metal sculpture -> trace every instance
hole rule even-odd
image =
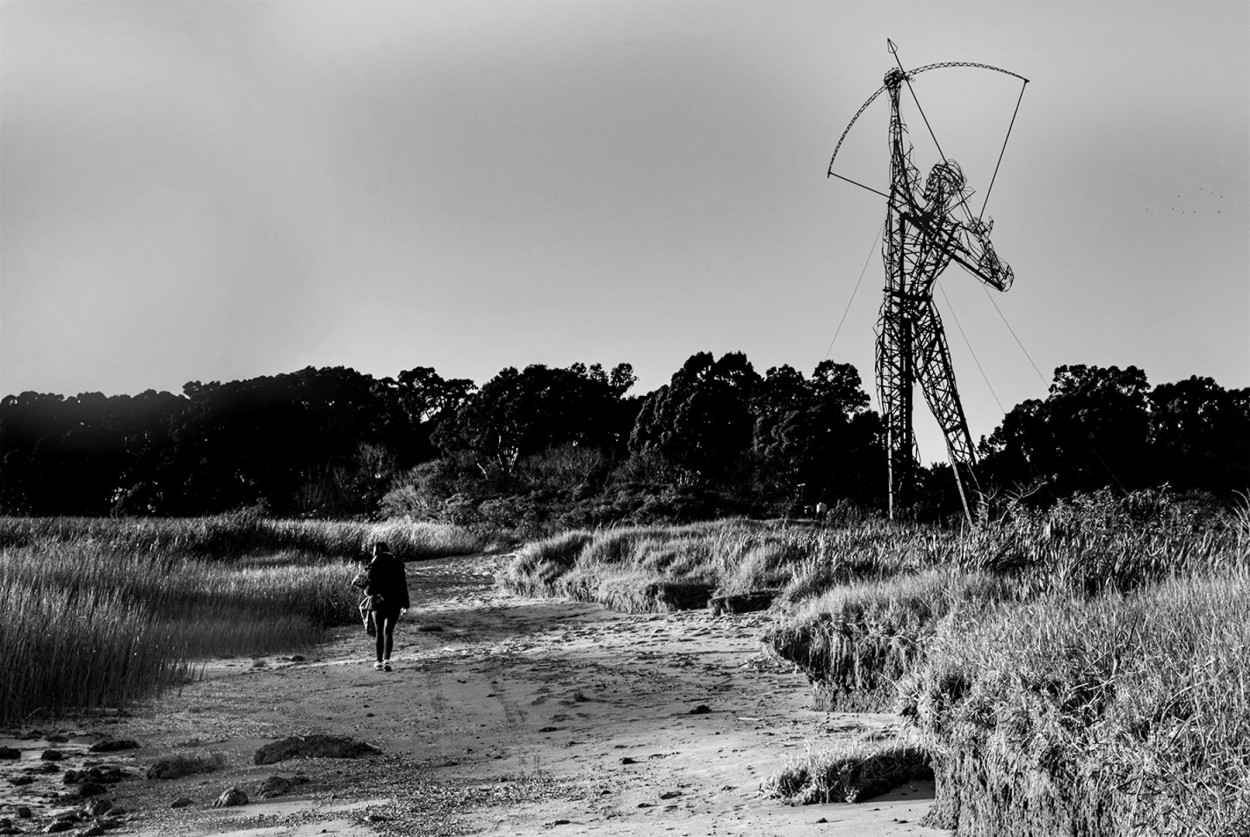
[[[927,127],[929,123],[910,83],[915,76],[934,69],[968,67],[996,71],[1022,80],[1021,91],[1007,133],[1008,140],[1028,80],[1009,71],[987,65],[959,62],[926,65],[909,71],[904,70],[892,40],[887,42],[898,66],[887,73],[882,87],[860,108],[839,139],[827,173],[888,198],[883,247],[886,281],[876,334],[876,382],[887,442],[890,519],[913,501],[918,475],[918,455],[912,422],[914,387],[918,381],[929,407],[941,427],[965,514],[972,521],[969,493],[978,491],[974,472],[975,452],[958,392],[942,322],[932,298],[933,283],[953,261],[987,285],[1004,292],[1012,285],[1012,269],[996,255],[989,238],[993,220],[981,220],[1007,143],[1005,139],[979,215],[973,216],[967,202],[972,194],[956,161],[947,158],[929,127],[929,132],[940,157],[922,184],[920,173],[911,161],[911,147],[900,111],[901,90],[906,85]],[[860,115],[884,91],[889,99],[890,186],[887,194],[833,172],[833,166],[843,142]]]

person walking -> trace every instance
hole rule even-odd
[[[385,542],[379,541],[373,547],[373,558],[357,583],[363,586],[368,602],[369,616],[375,637],[376,659],[374,666],[376,670],[392,671],[391,659],[394,630],[400,617],[410,606],[404,563],[394,556]]]

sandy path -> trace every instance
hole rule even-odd
[[[359,628],[341,630],[304,660],[228,661],[208,667],[207,677],[78,740],[100,734],[135,738],[145,745],[129,758],[137,768],[176,752],[224,753],[224,771],[165,782],[134,780],[114,786],[113,800],[132,812],[131,828],[141,834],[344,835],[388,834],[853,835],[946,835],[917,825],[931,801],[932,785],[903,788],[889,797],[858,805],[788,806],[761,794],[760,782],[821,737],[889,727],[892,717],[814,712],[804,677],[764,664],[757,639],[766,615],[712,616],[705,611],[656,616],[621,615],[592,604],[517,598],[492,589],[498,558],[473,558],[409,565],[415,609],[397,631],[396,671],[381,673],[371,668],[371,641]],[[251,758],[258,746],[286,735],[309,733],[350,735],[377,745],[385,755],[361,760],[313,759],[256,767]],[[261,802],[255,794],[264,778],[298,774],[310,780],[288,796]],[[208,803],[232,783],[253,795],[252,804],[212,810]],[[167,806],[182,795],[196,803],[174,811]]]

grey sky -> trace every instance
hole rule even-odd
[[[0,18],[0,392],[134,392],[341,364],[381,377],[420,365],[482,383],[506,365],[632,362],[643,393],[663,384],[692,352],[744,350],[759,370],[786,362],[808,373],[824,357],[866,262],[867,270],[830,355],[857,365],[871,391],[873,327],[879,302],[881,199],[824,175],[836,138],[891,65],[887,36],[908,66],[963,60],[1004,67],[1031,78],[990,202],[996,248],[1016,271],[1016,287],[993,299],[1046,379],[1041,381],[982,289],[953,268],[938,293],[974,435],[987,434],[1015,402],[1043,395],[1053,367],[1067,363],[1141,365],[1154,383],[1205,374],[1227,387],[1250,386],[1250,3],[432,2],[374,3],[100,2],[3,2]],[[915,88],[943,146],[983,193],[1020,88],[1008,76],[950,69],[919,77]],[[887,173],[884,100],[861,116],[838,161],[847,176],[881,186]],[[908,115],[919,159],[929,152],[922,121]],[[941,457],[933,432],[921,432],[925,459]]]

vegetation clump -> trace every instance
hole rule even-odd
[[[267,654],[312,644],[326,627],[351,623],[357,618],[357,592],[350,585],[355,563],[372,541],[385,538],[396,552],[411,559],[479,550],[481,539],[456,527],[406,523],[373,526],[355,523],[263,520],[245,514],[193,520],[0,518],[0,672],[0,723],[13,723],[37,711],[49,715],[120,706],[190,676],[195,660],[216,656]]]
[[[805,671],[823,708],[897,710],[910,728],[909,745],[933,769],[938,789],[930,823],[965,835],[1140,834],[1214,835],[1250,832],[1250,621],[1250,509],[1222,510],[1162,491],[1078,495],[1040,511],[1014,503],[998,518],[961,530],[864,522],[847,528],[737,520],[677,527],[640,527],[587,531],[543,541],[521,550],[502,582],[518,590],[542,568],[543,582],[527,587],[532,593],[593,599],[626,610],[658,609],[646,592],[664,584],[697,584],[720,591],[777,588],[775,625],[762,638],[768,650]],[[772,782],[775,794],[800,801],[860,797],[896,744],[879,743],[873,752],[826,753],[800,761]]]
[[[225,766],[225,758],[220,752],[208,755],[176,755],[163,758],[153,763],[147,770],[145,774],[146,779],[167,780],[175,780],[186,776],[218,771]]]
[[[794,760],[765,783],[765,790],[769,795],[798,805],[863,802],[888,792],[913,780],[932,779],[934,775],[926,752],[915,746],[890,739],[877,739],[866,737],[810,751],[802,757]]]

